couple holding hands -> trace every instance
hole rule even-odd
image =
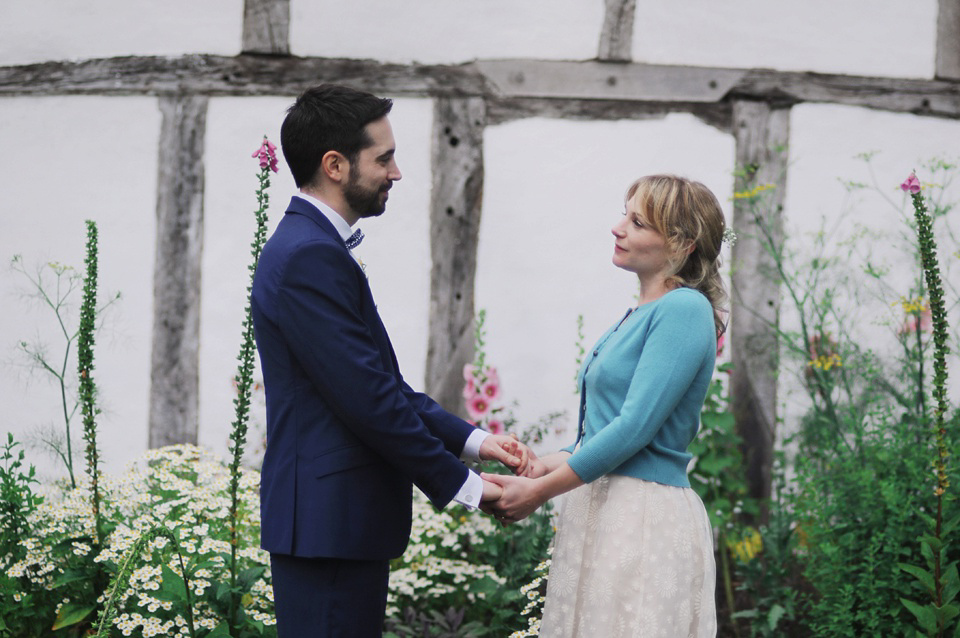
[[[510,436],[486,433],[450,413],[405,382],[362,269],[351,250],[363,236],[352,228],[359,219],[383,214],[392,185],[401,178],[389,116],[392,101],[342,86],[322,85],[305,91],[289,109],[281,129],[281,148],[299,190],[261,253],[252,291],[252,311],[267,400],[267,445],[262,467],[261,500],[262,547],[270,552],[279,638],[364,638],[381,636],[390,560],[403,554],[410,534],[412,485],[418,487],[438,509],[455,502],[469,508],[479,507],[507,525],[521,520],[551,498],[568,492],[558,527],[540,636],[571,637],[661,636],[676,638],[716,636],[714,539],[704,507],[687,480],[688,446],[698,431],[700,412],[713,372],[725,296],[717,265],[725,224],[717,199],[702,184],[667,175],[642,177],[627,188],[623,217],[613,226],[613,264],[639,276],[640,302],[602,335],[581,366],[579,381],[581,392],[577,439],[569,448],[541,457]],[[461,460],[499,460],[517,475],[476,475]]]

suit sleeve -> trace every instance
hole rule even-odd
[[[279,295],[281,329],[287,341],[295,346],[297,360],[314,386],[339,420],[365,444],[414,483],[439,507],[446,506],[466,480],[468,470],[444,445],[462,448],[470,426],[448,413],[446,418],[435,414],[440,408],[430,400],[409,396],[412,390],[390,369],[384,357],[392,358],[392,353],[384,354],[362,318],[363,289],[349,254],[336,245],[317,242],[300,246],[291,256],[283,275]],[[418,410],[430,415],[436,434],[425,423]]]

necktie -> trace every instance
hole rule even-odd
[[[349,237],[345,241],[346,247],[351,250],[357,247],[361,242],[364,237],[362,230],[358,229]]]

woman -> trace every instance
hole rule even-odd
[[[724,288],[718,269],[725,223],[717,198],[702,184],[667,174],[640,178],[627,189],[624,218],[614,226],[614,264],[639,276],[640,302],[602,336],[588,355],[580,371],[581,403],[577,442],[562,452],[531,460],[524,477],[483,475],[503,487],[502,499],[486,508],[507,525],[525,517],[550,498],[572,490],[563,509],[556,539],[540,636],[545,638],[642,636],[678,638],[716,636],[715,569],[711,528],[704,506],[687,480],[686,471],[691,456],[686,450],[698,431],[699,416],[714,369],[718,336],[724,331]]]

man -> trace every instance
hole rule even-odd
[[[395,143],[388,117],[392,101],[340,86],[324,85],[305,91],[288,111],[281,130],[281,147],[300,192],[293,197],[283,219],[261,253],[252,291],[252,310],[267,399],[267,443],[261,483],[262,547],[270,552],[279,638],[380,637],[386,601],[389,560],[402,555],[410,536],[412,483],[440,509],[454,499],[470,508],[499,497],[500,489],[468,470],[458,457],[496,459],[519,471],[525,468],[528,451],[509,437],[489,435],[444,410],[426,395],[414,391],[403,381],[388,335],[378,315],[366,277],[350,251],[354,241],[350,228],[361,218],[383,214],[392,184],[402,178],[395,159]]]

